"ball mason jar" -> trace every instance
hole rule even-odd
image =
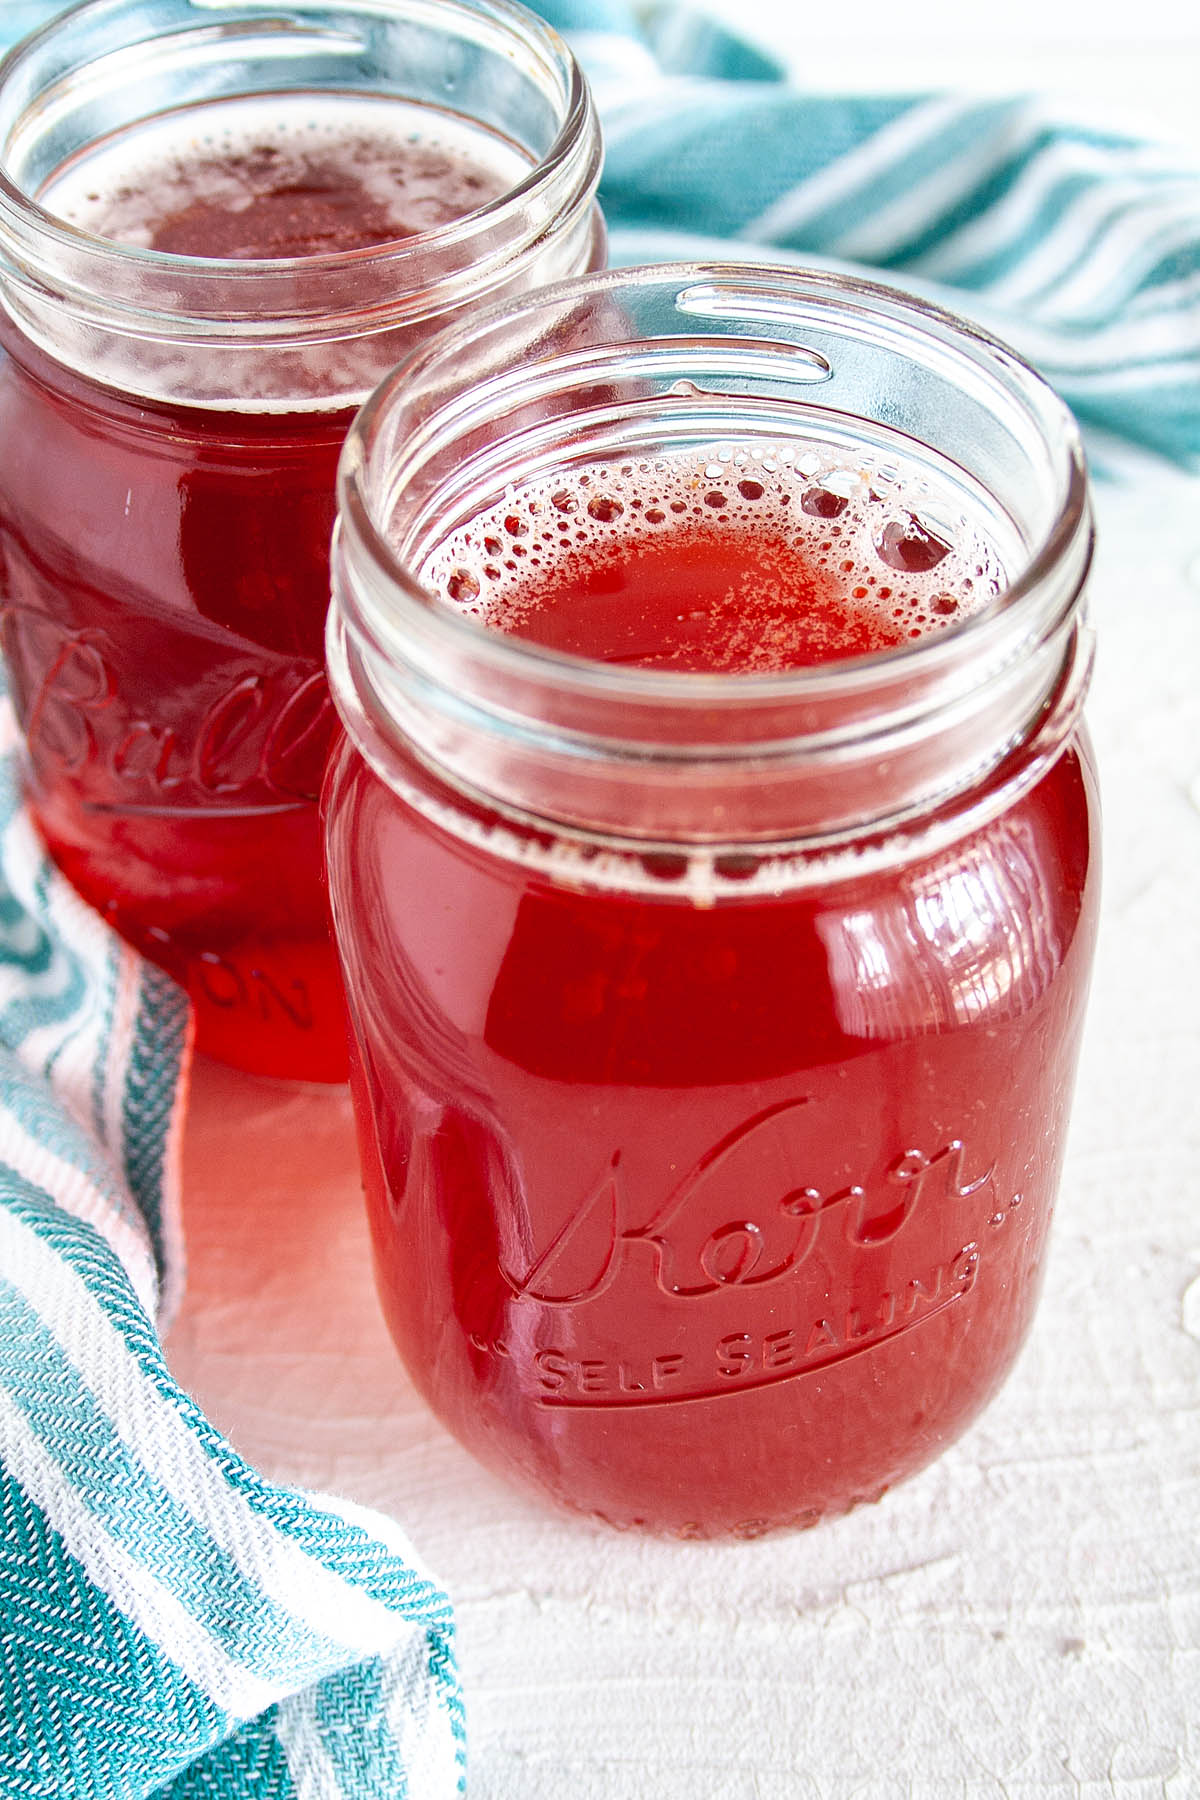
[[[584,81],[559,37],[509,0],[92,0],[29,38],[0,65],[0,601],[11,690],[25,738],[28,795],[53,856],[82,893],[130,940],[189,987],[202,1049],[246,1067],[294,1077],[345,1078],[344,1023],[322,881],[317,795],[334,723],[322,669],[336,459],[354,408],[406,350],[486,302],[603,264],[604,230],[593,197],[601,158],[597,123]],[[247,189],[270,163],[262,256],[235,240]],[[389,156],[407,182],[403,227],[392,224]],[[388,221],[356,247],[363,198]]]
[[[1016,356],[954,317],[886,289],[841,277],[729,265],[645,268],[571,282],[422,349],[380,387],[351,429],[341,465],[327,659],[346,735],[330,767],[324,804],[332,907],[356,1042],[352,1075],[379,1289],[393,1337],[416,1385],[448,1429],[492,1468],[611,1524],[695,1537],[809,1524],[879,1495],[939,1454],[994,1395],[1028,1331],[1041,1279],[1089,975],[1097,902],[1094,779],[1080,715],[1092,655],[1082,596],[1093,544],[1084,464],[1069,413]],[[695,510],[789,502],[821,530],[851,501],[865,516],[924,522],[908,543],[986,543],[1003,572],[959,616],[883,650],[764,674],[593,660],[494,628],[459,602],[501,575],[513,545],[568,560],[585,509],[641,547],[691,488]],[[480,583],[460,564],[473,543],[495,554]]]

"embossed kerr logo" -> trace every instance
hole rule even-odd
[[[979,1249],[969,1232],[984,1218],[995,1220],[995,1163],[973,1164],[961,1139],[903,1151],[878,1178],[824,1189],[793,1179],[804,1150],[801,1097],[766,1108],[730,1132],[703,1154],[649,1217],[635,1217],[618,1151],[550,1242],[526,1261],[510,1255],[501,1269],[518,1305],[526,1301],[572,1322],[566,1341],[576,1345],[591,1305],[610,1294],[634,1307],[647,1285],[682,1306],[688,1334],[657,1354],[611,1358],[544,1346],[534,1354],[543,1405],[640,1405],[703,1398],[807,1374],[913,1328],[969,1292],[978,1274]],[[705,1301],[718,1294],[746,1296],[746,1329],[707,1340],[701,1327]],[[831,1293],[830,1270],[854,1269],[853,1305]],[[749,1306],[754,1294],[770,1295],[767,1311]],[[813,1281],[802,1273],[819,1248]]]
[[[752,1288],[784,1280],[802,1267],[823,1232],[840,1228],[849,1242],[866,1248],[891,1241],[932,1191],[967,1198],[992,1182],[993,1166],[964,1180],[964,1145],[957,1139],[927,1155],[917,1149],[905,1152],[889,1167],[882,1192],[869,1193],[857,1183],[824,1193],[816,1187],[789,1185],[750,1216],[736,1216],[709,1227],[714,1202],[734,1192],[767,1194],[773,1167],[787,1160],[780,1129],[807,1101],[784,1101],[758,1114],[719,1141],[692,1168],[650,1220],[640,1225],[629,1223],[619,1153],[551,1243],[524,1271],[502,1270],[515,1293],[551,1306],[577,1306],[606,1292],[642,1251],[662,1292],[690,1300],[733,1286]]]

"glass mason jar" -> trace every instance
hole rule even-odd
[[[350,432],[341,466],[328,649],[332,691],[346,728],[324,796],[331,900],[357,1049],[352,1076],[381,1298],[413,1380],[448,1428],[489,1465],[599,1519],[691,1537],[807,1524],[878,1495],[937,1455],[994,1394],[1030,1326],[1059,1174],[1098,904],[1093,771],[1079,718],[1092,655],[1081,600],[1093,544],[1084,466],[1070,415],[1027,366],[959,320],[883,288],[835,276],[726,265],[633,270],[571,282],[422,349],[379,388]],[[581,656],[496,625],[488,592],[537,550],[542,573],[591,555],[601,528],[618,533],[630,564],[680,515],[738,525],[769,504],[837,566],[864,520],[882,618],[903,617],[890,647],[758,674]],[[915,578],[954,543],[959,592],[930,592]],[[749,591],[742,610],[757,630],[762,596]]]
[[[401,354],[483,303],[603,264],[605,236],[594,198],[600,160],[599,130],[584,81],[561,40],[522,7],[494,0],[92,0],[24,41],[0,66],[0,599],[11,688],[27,746],[27,791],[52,854],[81,892],[128,938],[190,988],[201,1048],[243,1066],[292,1077],[345,1078],[344,1020],[320,868],[319,786],[335,720],[322,670],[336,458],[354,409]]]

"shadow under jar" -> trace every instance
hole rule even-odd
[[[502,0],[361,0],[323,6],[194,0],[93,0],[27,40],[0,65],[0,607],[12,694],[25,739],[27,791],[54,860],[124,936],[187,985],[196,1009],[199,1048],[258,1072],[318,1079],[345,1078],[345,1029],[321,872],[317,794],[336,721],[323,677],[323,637],[336,460],[354,408],[404,352],[482,304],[603,263],[603,225],[593,200],[601,152],[587,87],[561,41],[529,13]]]
[[[566,1505],[615,1524],[696,1537],[808,1524],[879,1494],[938,1455],[996,1391],[1031,1324],[1059,1173],[1098,903],[1094,784],[1080,713],[1092,653],[1080,599],[1093,544],[1084,469],[1070,416],[1030,369],[961,321],[878,286],[791,271],[689,265],[585,277],[421,351],[374,395],[350,433],[342,464],[328,648],[332,690],[347,729],[326,785],[328,878],[356,1045],[352,1075],[381,1301],[404,1362],[437,1415],[485,1463]]]

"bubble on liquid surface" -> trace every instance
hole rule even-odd
[[[595,496],[588,501],[587,511],[591,518],[602,524],[611,524],[623,515],[624,507],[621,502],[606,494]]]
[[[848,467],[827,447],[753,441],[731,446],[721,466],[709,454],[661,453],[650,462],[588,464],[524,486],[509,487],[502,498],[433,549],[420,570],[424,584],[464,611],[476,612],[497,629],[513,631],[537,604],[539,580],[554,580],[568,562],[582,574],[614,570],[646,546],[676,534],[706,542],[716,533],[745,534],[749,555],[767,546],[835,584],[846,603],[864,619],[875,613],[890,635],[880,641],[918,639],[964,620],[1002,589],[1005,572],[996,546],[960,512],[948,526],[923,474],[909,481],[891,459],[879,465],[888,479],[878,481],[868,455]],[[513,559],[524,551],[524,540],[534,541],[541,554],[536,571]],[[755,473],[713,487],[714,469],[728,477],[751,461]],[[935,531],[920,508],[927,499],[939,522]],[[740,667],[773,666],[749,660]]]
[[[509,140],[437,106],[374,95],[298,90],[269,96],[234,96],[170,110],[105,136],[53,172],[37,194],[42,207],[81,229],[114,242],[179,255],[269,259],[342,252],[439,229],[480,209],[522,181],[531,165]]]
[[[459,568],[454,570],[447,579],[446,586],[448,597],[457,604],[465,605],[478,598],[481,590],[479,581],[470,571]]]
[[[835,518],[844,513],[849,502],[848,496],[840,495],[825,487],[814,485],[804,490],[801,496],[801,507],[808,515],[825,519]]]
[[[920,574],[929,572],[950,554],[951,545],[940,537],[915,514],[910,512],[883,525],[875,539],[875,545],[880,558],[892,568],[903,573]]]

